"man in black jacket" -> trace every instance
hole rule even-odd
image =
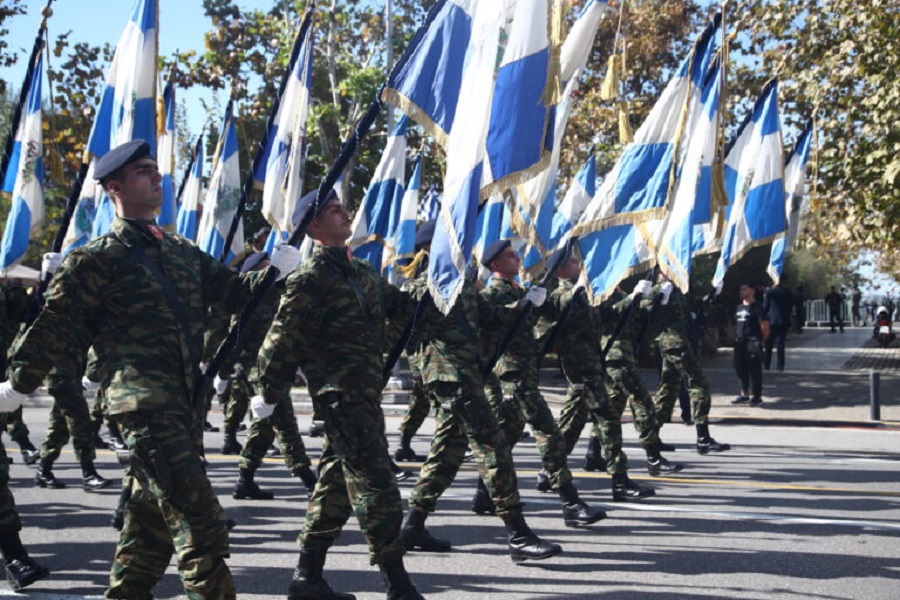
[[[782,276],[779,281],[767,291],[763,303],[763,310],[767,314],[770,328],[770,334],[765,342],[764,365],[765,370],[770,370],[773,348],[777,351],[776,369],[783,372],[785,363],[785,338],[791,324],[790,314],[793,303],[793,296],[789,289],[785,288],[786,276]]]

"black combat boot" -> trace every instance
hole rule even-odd
[[[551,486],[549,478],[545,470],[541,469],[538,473],[535,487],[537,491],[546,493],[551,491]]]
[[[599,438],[592,436],[589,439],[589,444],[584,463],[584,470],[589,471],[605,471],[606,467],[605,459],[603,459],[601,447]]]
[[[730,450],[731,446],[726,443],[720,443],[718,442],[710,436],[708,425],[701,425],[696,425],[697,433],[697,440],[696,447],[699,454],[706,454],[712,452],[716,453]]]
[[[275,497],[271,492],[263,491],[254,481],[255,469],[244,468],[240,468],[239,473],[239,479],[235,486],[232,494],[234,499],[243,500],[243,499],[260,500],[271,500]]]
[[[21,453],[23,458],[23,462],[27,465],[34,465],[40,458],[40,453],[38,449],[34,447],[34,446],[28,437],[24,437],[19,444]]]
[[[665,443],[660,439],[658,437],[655,447],[658,452],[675,452],[676,450],[675,446],[670,444]]]
[[[127,446],[122,437],[118,425],[114,420],[110,420],[108,425],[109,439],[108,445],[109,449],[115,452],[126,450]]]
[[[400,482],[409,480],[414,478],[415,474],[411,471],[402,468],[394,462],[394,460],[389,457],[390,468],[394,474],[397,481]]]
[[[612,492],[614,501],[633,501],[648,497],[654,496],[656,491],[651,488],[640,485],[630,479],[625,472],[612,474]]]
[[[239,454],[242,450],[242,446],[238,441],[236,436],[237,434],[237,426],[227,425],[224,431],[224,440],[222,449],[222,453],[226,455],[232,455]]]
[[[430,533],[425,527],[425,521],[428,515],[425,511],[419,510],[414,507],[410,507],[403,522],[401,533],[405,546],[408,551],[416,550],[416,549],[428,552],[447,552],[451,550],[451,545],[449,541],[439,539],[432,537]]]
[[[413,432],[401,431],[400,446],[395,452],[394,457],[395,461],[408,462],[420,462],[424,459],[417,454],[411,447],[412,433]]]
[[[11,589],[17,591],[49,575],[49,571],[46,567],[35,562],[27,553],[21,542],[18,531],[7,531],[0,534],[0,547],[5,563],[6,578]]]
[[[577,491],[570,480],[559,488],[559,495],[563,503],[563,516],[565,525],[569,527],[583,526],[592,524],[606,518],[607,514],[601,509],[592,508],[580,499]]]
[[[562,548],[557,544],[544,541],[532,532],[526,523],[524,517],[520,512],[508,514],[503,517],[508,533],[510,555],[513,562],[518,564],[530,560],[543,560],[557,555],[562,552]]]
[[[405,569],[401,556],[379,565],[387,592],[386,596],[387,600],[424,600],[424,598],[416,589],[411,582],[408,574]]]
[[[490,514],[488,515],[493,515],[497,512],[486,486],[480,476],[477,480],[477,487],[471,503],[472,512],[479,515]]]
[[[335,592],[322,577],[322,573],[327,551],[323,549],[301,549],[297,566],[294,570],[288,592],[288,600],[356,600],[355,595]]]
[[[66,487],[66,484],[56,479],[52,471],[54,460],[48,457],[46,457],[41,459],[35,477],[35,482],[39,487],[55,489],[61,489]]]
[[[649,446],[645,448],[648,461],[648,471],[651,476],[657,476],[665,474],[670,474],[678,472],[683,469],[683,464],[669,461],[661,455],[655,446]]]
[[[107,487],[111,485],[112,481],[104,478],[98,474],[92,460],[82,460],[81,466],[83,477],[83,488],[87,491],[96,491]]]
[[[317,481],[317,476],[310,466],[307,466],[300,469],[294,473],[295,476],[300,478],[303,483],[306,490],[311,497]]]
[[[97,418],[92,417],[92,421],[94,445],[96,449],[106,449],[108,448],[107,444],[100,435],[100,430],[102,426],[103,422],[103,416],[102,414]]]
[[[312,420],[308,432],[308,437],[320,437],[324,436],[324,422],[315,420]]]

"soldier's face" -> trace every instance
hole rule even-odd
[[[492,271],[503,277],[513,277],[519,274],[519,266],[520,260],[518,255],[514,249],[510,246],[503,250],[491,263]]]
[[[556,273],[558,278],[567,280],[572,282],[576,281],[580,273],[580,267],[577,257],[571,256],[560,264]]]
[[[150,208],[155,209],[162,205],[162,178],[155,160],[151,158],[144,158],[128,164],[119,169],[114,178],[107,183],[107,190],[127,208]]]
[[[338,199],[332,199],[320,212],[310,225],[308,231],[312,238],[327,246],[335,246],[344,245],[352,233],[352,222],[345,206]]]

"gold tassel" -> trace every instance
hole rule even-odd
[[[618,105],[618,119],[620,143],[625,144],[631,143],[633,141],[634,135],[633,129],[631,125],[629,115],[627,109],[627,104],[623,102]]]
[[[724,168],[721,162],[717,161],[713,163],[711,182],[712,187],[711,194],[711,214],[716,214],[719,210],[723,210],[727,207],[729,203],[725,187],[724,176]]]
[[[418,252],[408,265],[396,265],[397,270],[405,279],[410,279],[414,278],[419,266],[427,254],[424,249]]]
[[[616,100],[619,96],[619,85],[622,74],[622,60],[620,55],[614,54],[609,57],[607,72],[600,91],[600,98],[604,101],[611,101]]]
[[[157,95],[157,109],[156,113],[157,119],[156,118],[157,135],[162,135],[165,131],[165,121],[166,117],[165,104],[163,95]]]

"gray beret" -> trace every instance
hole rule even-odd
[[[511,246],[511,240],[507,239],[501,239],[494,242],[485,249],[480,263],[486,268],[490,268],[490,263],[502,252],[507,248]]]
[[[315,189],[300,198],[292,216],[292,221],[295,229],[307,214],[313,208],[319,189]],[[339,197],[333,188],[328,191],[323,204],[326,204],[332,200]]]

